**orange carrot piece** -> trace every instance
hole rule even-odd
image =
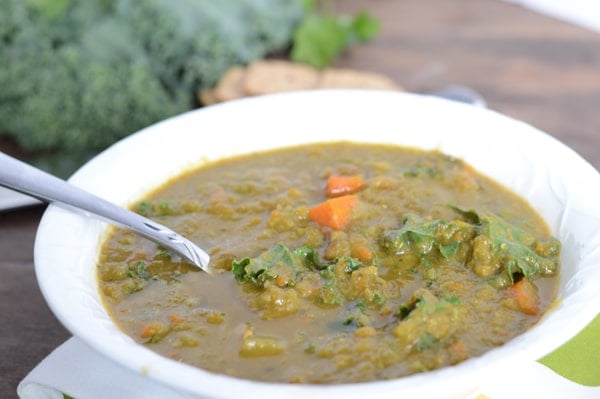
[[[507,289],[509,294],[515,301],[517,308],[522,312],[529,315],[536,315],[539,310],[539,297],[537,292],[537,288],[533,283],[526,279],[522,279]]]
[[[333,175],[328,178],[326,185],[325,191],[326,197],[336,197],[342,195],[350,194],[354,193],[359,190],[363,187],[365,183],[363,179],[360,175],[348,176],[343,176]]]
[[[367,263],[373,260],[374,256],[374,254],[372,250],[366,245],[361,243],[362,244],[358,244],[354,245],[351,249],[351,252],[352,256],[363,262]]]
[[[286,277],[282,275],[278,275],[275,280],[276,285],[280,287],[284,287],[287,283],[287,281]]]
[[[464,360],[468,357],[467,354],[466,347],[463,341],[458,340],[451,344],[448,348],[448,350],[453,359],[453,361],[458,362]]]
[[[463,341],[458,340],[451,344],[448,349],[451,353],[455,354],[462,355],[466,352],[466,348],[464,343],[463,342]]]
[[[309,218],[323,226],[326,226],[338,230],[343,229],[349,221],[351,212],[355,206],[358,198],[354,195],[346,195],[339,197],[329,199],[309,209]]]
[[[175,314],[171,314],[170,316],[169,314],[169,320],[170,322],[176,324],[181,323],[185,320],[180,316]]]
[[[153,336],[161,331],[162,327],[161,323],[152,323],[147,325],[143,326],[140,336],[142,338],[148,338]]]

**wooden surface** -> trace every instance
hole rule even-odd
[[[384,22],[384,28],[379,37],[369,44],[356,48],[344,55],[336,65],[386,73],[410,91],[429,92],[448,84],[460,84],[470,86],[483,94],[490,108],[527,122],[549,133],[573,148],[599,170],[600,162],[600,34],[570,25],[498,0],[337,0],[337,10],[350,12],[365,8]],[[16,385],[34,366],[70,335],[51,314],[41,295],[35,279],[32,260],[35,231],[44,208],[40,206],[0,214],[0,398],[16,397]]]

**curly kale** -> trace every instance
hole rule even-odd
[[[273,0],[3,0],[0,21],[0,133],[11,135],[24,150],[75,152],[101,149],[121,138],[154,122],[195,107],[195,94],[200,89],[214,85],[228,68],[236,64],[245,64],[288,46],[303,11],[299,1]]]

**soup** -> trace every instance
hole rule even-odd
[[[469,164],[441,153],[387,145],[342,142],[299,146],[235,157],[211,163],[173,179],[134,206],[135,210],[187,236],[211,254],[212,274],[203,273],[157,245],[127,231],[114,228],[102,246],[98,266],[99,288],[105,304],[117,325],[140,344],[163,355],[217,373],[260,381],[319,384],[345,383],[397,378],[459,363],[501,345],[535,324],[551,303],[556,292],[560,243],[552,236],[546,224],[525,200],[474,170]]]

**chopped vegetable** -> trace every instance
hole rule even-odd
[[[128,265],[127,273],[128,277],[133,278],[147,280],[151,277],[147,270],[146,262],[142,261],[138,261],[132,263]]]
[[[169,320],[171,323],[178,324],[183,322],[185,320],[180,316],[175,314],[171,314],[170,316],[169,314]]]
[[[354,193],[361,189],[365,184],[364,179],[359,175],[349,176],[345,176],[331,175],[327,180],[326,186],[325,193],[327,197],[337,197],[341,195],[350,194]]]
[[[365,244],[357,244],[352,246],[351,251],[351,255],[355,258],[364,263],[369,263],[374,259],[375,255],[373,251]]]
[[[146,217],[169,216],[173,216],[182,214],[183,212],[177,208],[174,204],[164,200],[160,200],[155,202],[145,201],[140,202],[136,207],[136,212]]]
[[[450,258],[457,250],[460,243],[469,241],[473,236],[475,232],[474,226],[460,221],[454,221],[450,222],[439,220],[429,221],[425,221],[421,218],[412,214],[407,214],[404,218],[400,229],[385,231],[383,237],[383,247],[393,250],[396,254],[401,255],[411,252],[423,257],[436,250],[445,258]]]
[[[273,356],[281,354],[285,351],[286,346],[284,341],[276,337],[258,336],[253,334],[242,340],[242,345],[239,354],[243,357],[256,357]]]
[[[517,309],[526,314],[530,315],[534,315],[538,314],[540,302],[536,286],[530,281],[526,279],[522,279],[507,289],[508,294],[510,298],[514,299]]]
[[[327,265],[320,262],[318,254],[311,247],[302,247],[292,250],[282,245],[275,245],[267,251],[263,253],[257,258],[244,258],[238,261],[234,260],[232,264],[232,271],[238,282],[249,282],[258,287],[263,287],[267,280],[275,280],[276,284],[281,287],[295,285],[298,275],[303,272],[310,269],[324,269]]]
[[[556,238],[541,239],[509,223],[496,215],[488,213],[479,213],[472,211],[464,211],[457,209],[461,213],[475,222],[479,230],[479,234],[484,244],[481,252],[475,247],[472,258],[467,266],[484,277],[496,276],[494,284],[501,287],[513,284],[515,275],[521,275],[525,277],[554,275],[558,270],[560,243]],[[496,269],[494,274],[490,273],[488,268],[490,264]],[[539,240],[544,241],[544,245],[538,245]],[[549,246],[553,250],[548,250]]]
[[[419,352],[432,348],[443,340],[447,340],[452,339],[461,327],[462,314],[464,311],[460,304],[455,304],[448,302],[442,298],[436,297],[431,291],[424,289],[419,289],[413,295],[411,299],[408,303],[401,306],[399,317],[399,321],[394,330],[393,333],[403,344]]]
[[[158,342],[168,334],[171,328],[166,324],[161,322],[155,322],[143,326],[140,334],[140,338],[147,339],[146,343],[150,343],[153,344]]]
[[[553,238],[539,238],[511,224],[494,214],[465,211],[456,208],[468,221],[457,220],[449,221],[436,220],[426,221],[412,214],[405,215],[401,229],[384,231],[382,245],[398,255],[415,254],[427,263],[428,256],[441,255],[445,260],[455,256],[462,245],[468,246],[470,255],[465,265],[483,278],[489,279],[492,284],[498,287],[503,287],[513,284],[516,275],[527,277],[551,275],[557,273],[560,242]]]
[[[417,351],[421,352],[434,347],[439,343],[439,339],[435,336],[432,334],[428,332],[424,332],[418,339],[415,346]]]
[[[309,211],[309,218],[323,226],[329,227],[336,230],[343,229],[348,224],[350,217],[352,211],[356,205],[358,198],[354,195],[345,195],[343,196],[329,199],[313,207]]]
[[[377,330],[374,327],[370,326],[363,326],[355,330],[354,335],[358,337],[362,337],[373,336],[377,334]]]

